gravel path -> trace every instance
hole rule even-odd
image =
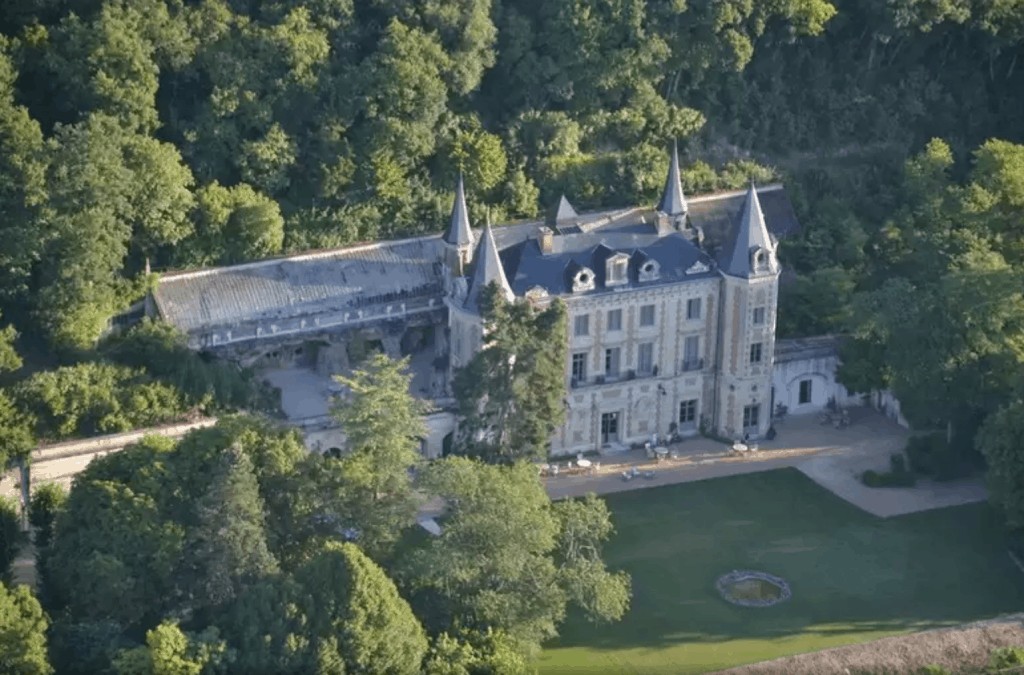
[[[656,462],[646,459],[642,451],[633,451],[614,457],[602,457],[600,470],[582,475],[561,475],[544,479],[551,499],[581,496],[590,492],[604,494],[790,467],[794,467],[839,497],[876,516],[887,517],[986,500],[987,495],[980,477],[941,483],[924,480],[912,488],[867,488],[858,478],[867,469],[888,470],[889,456],[903,448],[910,433],[872,410],[853,408],[851,412],[852,425],[844,430],[820,425],[814,416],[787,420],[780,428],[776,441],[761,443],[759,452],[741,456],[732,455],[727,445],[704,438],[690,439],[672,447],[681,454],[679,459]],[[623,480],[622,473],[632,468],[654,475],[650,478],[639,476],[628,481]]]
[[[1002,647],[1024,647],[1024,614],[1015,614],[991,620],[888,638],[778,659],[722,671],[729,675],[819,675],[859,673],[915,673],[928,664],[937,664],[954,673],[967,672],[985,665],[994,649]]]

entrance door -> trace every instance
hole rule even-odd
[[[601,417],[601,436],[602,444],[605,445],[618,440],[619,412],[612,412],[610,413],[603,413]]]

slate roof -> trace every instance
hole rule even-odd
[[[726,248],[727,253],[722,259],[722,271],[732,276],[745,277],[751,276],[753,272],[751,266],[751,254],[754,249],[763,249],[769,251],[774,251],[774,244],[769,234],[760,204],[755,186],[751,183],[744,200],[744,205],[739,220],[737,233],[731,246]]]
[[[530,239],[502,252],[511,287],[518,297],[538,285],[552,295],[572,294],[572,284],[575,273],[585,266],[594,272],[596,289],[579,294],[610,292],[616,289],[605,289],[606,260],[617,252],[630,254],[629,277],[630,285],[637,284],[640,266],[647,260],[656,260],[661,267],[658,281],[642,282],[643,286],[667,284],[714,274],[713,269],[703,273],[687,275],[685,271],[699,261],[712,268],[714,261],[678,232],[660,238],[649,224],[642,232],[635,226],[617,229],[562,235],[554,237],[552,253],[543,255],[536,239]]]
[[[464,305],[468,310],[479,311],[479,299],[484,289],[492,282],[496,282],[504,293],[507,300],[511,301],[514,297],[501,262],[490,223],[488,222],[474,256],[473,263],[474,268],[466,300]]]
[[[782,363],[805,360],[836,357],[839,349],[841,340],[840,336],[828,335],[801,338],[780,339],[775,342],[774,363]]]
[[[704,234],[703,247],[721,263],[731,250],[730,246],[735,239],[747,190],[692,197],[688,203],[688,218],[693,225],[700,227]],[[797,232],[799,225],[791,203],[781,184],[772,184],[757,188],[758,199],[768,231],[774,239],[781,240]]]
[[[435,235],[219,268],[162,276],[153,297],[163,318],[188,333],[251,322],[269,323],[295,317],[313,317],[319,314],[441,294],[439,262],[442,244],[439,236]]]
[[[472,246],[475,242],[474,236],[470,226],[464,191],[464,180],[460,172],[456,189],[456,194],[454,199],[449,228],[444,236],[444,241],[457,247]]]
[[[686,213],[687,209],[687,203],[682,189],[677,144],[673,142],[670,165],[662,197],[657,207],[659,212],[674,216]]]

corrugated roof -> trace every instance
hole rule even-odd
[[[442,238],[435,236],[403,240],[201,271],[173,274],[161,278],[154,295],[160,314],[169,322],[188,332],[251,322],[265,322],[340,310],[440,293],[439,257]]]

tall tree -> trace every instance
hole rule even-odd
[[[338,459],[325,458],[321,467],[320,490],[325,499],[325,509],[336,517],[335,526],[358,529],[360,545],[374,557],[386,554],[404,529],[413,522],[417,506],[409,472],[421,462],[420,444],[427,432],[423,417],[429,407],[410,393],[411,375],[408,371],[409,359],[395,361],[382,354],[373,354],[363,367],[348,377],[340,376],[334,378],[349,390],[332,412],[346,436],[345,455]]]
[[[486,341],[482,350],[476,354],[467,366],[455,374],[454,388],[461,416],[459,446],[460,453],[480,457],[493,462],[509,462],[524,458],[540,458],[546,456],[552,434],[564,421],[565,363],[567,356],[566,311],[564,303],[556,299],[545,308],[536,308],[527,301],[507,302],[493,283],[481,298]]]
[[[239,595],[245,585],[277,571],[277,562],[267,548],[264,526],[264,508],[251,462],[247,454],[237,445],[232,445],[223,452],[208,490],[196,507],[197,526],[190,532],[185,547],[183,581],[186,591],[186,607],[215,607],[224,605]]]
[[[46,643],[47,618],[39,604],[25,585],[10,590],[5,584],[0,583],[0,662],[4,667],[4,671],[13,675],[49,675],[54,672],[48,661]]]
[[[985,458],[988,467],[986,478],[991,500],[1005,515],[1008,526],[1013,530],[1024,531],[1024,454],[1021,449],[1024,438],[1024,403],[1016,400],[1003,407],[989,417],[979,431],[977,438],[977,448]]]
[[[198,635],[183,632],[175,622],[166,621],[146,632],[146,645],[121,652],[113,659],[113,671],[118,675],[200,675],[204,673],[222,672],[233,661],[234,655],[220,639],[216,628],[208,628]]]
[[[424,631],[407,603],[381,568],[352,543],[327,543],[316,557],[297,573],[297,580],[305,588],[311,632],[321,641],[335,641],[337,653],[345,663],[345,673],[392,673],[396,675],[418,673],[428,645]]]

